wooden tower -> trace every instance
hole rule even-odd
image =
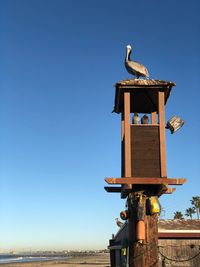
[[[106,192],[121,192],[121,198],[127,198],[127,210],[122,214],[126,220],[127,234],[126,238],[127,240],[125,248],[127,252],[124,253],[126,265],[133,267],[143,267],[158,266],[157,236],[158,230],[157,224],[158,212],[152,211],[152,202],[165,193],[172,193],[176,188],[169,188],[168,185],[182,185],[187,179],[167,178],[166,156],[165,119],[165,105],[170,95],[171,90],[175,83],[157,80],[145,80],[133,79],[122,81],[116,84],[114,112],[121,114],[121,121],[122,143],[121,150],[122,166],[121,177],[117,178],[109,177],[104,180],[109,184],[117,184],[122,186],[113,186],[105,187]],[[145,113],[143,123],[131,121],[131,114],[142,117]],[[114,266],[111,261],[112,267]]]

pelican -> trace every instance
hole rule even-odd
[[[121,220],[120,222],[118,218],[115,219],[116,221],[117,226],[121,228],[124,224],[123,222],[122,224]]]
[[[127,45],[126,49],[125,66],[127,70],[130,74],[132,74],[136,76],[136,78],[143,77],[149,78],[149,74],[147,68],[138,62],[134,61],[131,61],[130,59],[131,51],[132,49],[130,45]]]

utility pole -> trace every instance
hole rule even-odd
[[[104,180],[111,186],[105,187],[106,192],[121,193],[121,198],[127,199],[127,207],[125,211],[121,212],[121,218],[127,221],[126,222],[118,241],[118,251],[111,245],[115,242],[110,242],[111,260],[111,266],[148,267],[152,266],[159,267],[158,250],[158,215],[160,211],[158,198],[163,194],[171,194],[176,188],[170,188],[169,185],[181,185],[187,180],[182,178],[167,178],[166,153],[166,144],[165,131],[166,127],[165,118],[165,106],[170,95],[172,88],[175,84],[171,82],[156,80],[150,80],[132,79],[118,82],[115,87],[115,97],[114,112],[121,115],[121,131],[122,135],[121,144],[121,150],[122,166],[121,177],[116,178],[108,177]],[[120,252],[120,265],[116,264],[116,253]],[[172,132],[171,127],[178,122],[167,125]]]

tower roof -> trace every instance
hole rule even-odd
[[[116,87],[115,96],[115,103],[113,112],[119,113],[123,111],[124,105],[124,101],[123,100],[124,96],[124,92],[130,92],[130,102],[131,106],[130,109],[131,113],[137,112],[138,113],[149,113],[153,112],[158,111],[158,91],[164,91],[165,93],[165,105],[169,97],[172,87],[175,86],[175,83],[167,81],[157,80],[149,80],[131,79],[127,79],[129,80],[124,80],[117,83],[116,82],[115,89]]]

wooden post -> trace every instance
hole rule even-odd
[[[124,177],[125,176],[124,167],[124,161],[125,163],[124,158],[124,111],[122,111],[121,116],[121,177]]]
[[[161,173],[161,177],[167,177],[166,160],[166,145],[165,128],[165,112],[164,108],[165,102],[165,97],[164,92],[160,91],[159,90],[158,97],[158,105],[159,123],[159,128],[160,146],[160,159]]]
[[[125,156],[125,177],[131,177],[131,147],[130,130],[130,92],[125,92],[124,95],[124,134]]]
[[[136,243],[137,245],[136,234],[136,212],[134,208],[133,207],[134,203],[136,206],[136,202],[134,201],[133,203],[134,197],[134,193],[132,192],[133,193],[129,194],[128,202],[129,218],[128,222],[129,230],[129,267],[135,267],[137,263],[137,256],[135,259],[135,257],[137,254],[137,248]],[[140,266],[142,265],[137,265]]]
[[[123,159],[122,171],[124,176],[127,177],[131,177],[131,147],[130,128],[130,92],[125,92],[124,95],[124,110],[122,116],[122,128],[123,148]],[[126,184],[128,185],[123,185],[122,188],[121,197],[124,198],[127,196],[125,192],[125,190],[130,190],[132,189],[132,185]]]
[[[129,256],[130,254],[129,261],[129,267],[158,267],[159,265],[158,256],[158,252],[157,248],[158,244],[158,235],[157,214],[152,215],[148,214],[147,213],[144,220],[145,226],[145,238],[144,243],[138,243],[137,238],[136,240],[137,210],[138,201],[136,198],[136,194],[138,193],[131,193],[133,194],[129,195],[129,199],[128,203],[130,216],[129,221]],[[145,205],[146,207],[146,202]]]
[[[152,124],[156,124],[157,122],[156,114],[157,116],[156,112],[152,112],[151,115],[151,122]]]

